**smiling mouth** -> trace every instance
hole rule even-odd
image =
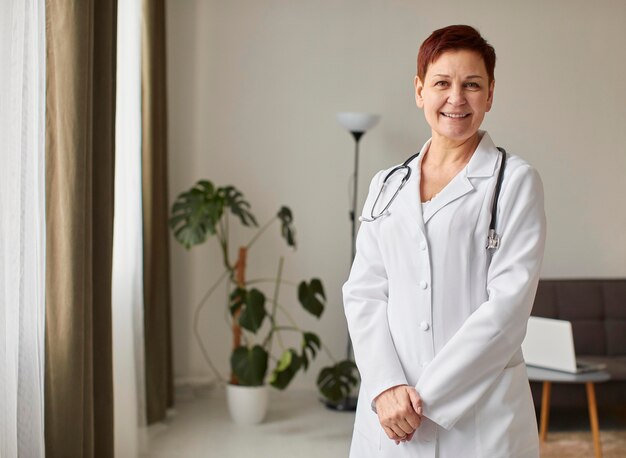
[[[470,116],[470,113],[448,113],[442,112],[441,114],[446,117],[454,119],[464,118]]]

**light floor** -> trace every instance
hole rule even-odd
[[[311,457],[320,458],[347,457],[354,419],[354,413],[329,411],[320,403],[316,392],[292,389],[282,392],[272,389],[270,393],[270,407],[265,422],[259,425],[246,427],[234,425],[229,416],[223,387],[205,390],[187,389],[185,394],[177,393],[176,412],[164,423],[149,427],[147,451],[142,457],[176,458],[198,457],[241,458],[245,457],[264,458],[296,457],[301,458]]]
[[[235,425],[228,415],[224,388],[187,388],[177,390],[176,410],[165,423],[149,426],[146,453],[141,454],[141,458],[213,458],[260,458],[271,457],[324,458],[347,457],[355,413],[329,411],[319,402],[317,392],[292,389],[283,392],[270,390],[270,408],[265,423],[256,426],[244,427]],[[576,415],[555,409],[551,416],[551,423],[548,442],[542,445],[542,457],[549,458],[582,457],[594,456],[588,419],[584,410],[576,411]],[[601,412],[600,419],[603,454],[605,458],[626,458],[626,428],[622,415],[612,416]]]

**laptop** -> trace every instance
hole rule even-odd
[[[589,363],[576,359],[571,322],[563,320],[551,319],[531,316],[528,321],[527,333],[522,345],[523,354],[527,365],[576,374],[604,369],[607,365]]]

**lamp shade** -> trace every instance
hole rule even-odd
[[[351,132],[366,132],[377,124],[380,120],[380,116],[376,114],[351,112],[342,112],[337,114],[337,119],[340,125]]]

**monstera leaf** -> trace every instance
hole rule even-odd
[[[180,194],[172,206],[169,224],[172,229],[177,240],[188,249],[192,246],[202,243],[206,240],[208,234],[215,234],[217,224],[223,213],[223,202],[211,181],[200,180],[188,191]]]
[[[314,359],[318,351],[321,347],[321,341],[319,337],[315,334],[310,332],[304,332],[303,334],[301,359],[305,372],[308,368],[309,362],[309,357],[312,361]]]
[[[300,368],[301,364],[300,358],[294,349],[286,349],[283,353],[276,367],[270,376],[269,383],[274,387],[282,390],[286,388],[292,380]]]
[[[312,279],[310,283],[303,281],[299,284],[298,291],[298,299],[303,307],[312,314],[319,318],[323,312],[326,298],[322,284],[319,279]]]
[[[355,363],[349,360],[345,360],[338,363],[333,366],[323,368],[318,376],[317,383],[318,388],[323,395],[329,400],[333,402],[339,402],[347,397],[356,385],[358,381],[357,377],[358,371]]]
[[[265,297],[263,293],[256,289],[252,289],[247,293],[245,306],[239,318],[239,324],[244,328],[254,333],[256,333],[260,328],[267,313],[265,307]]]
[[[205,242],[208,235],[216,235],[216,228],[224,213],[224,207],[229,208],[233,214],[237,216],[244,226],[258,226],[255,217],[249,212],[250,204],[243,197],[242,193],[232,186],[216,188],[210,181],[200,179],[190,190],[179,195],[172,207],[169,223],[177,240],[187,248]]]
[[[240,385],[249,386],[258,386],[263,385],[268,363],[268,354],[260,345],[256,345],[250,349],[245,346],[241,346],[234,350],[231,356],[231,367],[238,380]]]
[[[286,206],[282,206],[278,212],[277,216],[281,222],[281,233],[283,237],[286,241],[289,246],[294,248],[296,247],[295,236],[295,228],[293,225],[293,217],[290,209]]]
[[[264,294],[256,288],[249,291],[238,287],[230,294],[230,314],[234,316],[237,311],[241,311],[238,321],[240,326],[254,333],[260,329],[267,314],[265,306],[266,299]]]
[[[250,205],[248,202],[243,199],[243,194],[232,186],[226,186],[218,190],[219,195],[223,198],[224,205],[230,208],[231,212],[238,217],[243,225],[248,227],[252,226],[257,227],[258,225],[256,219],[249,211]]]

